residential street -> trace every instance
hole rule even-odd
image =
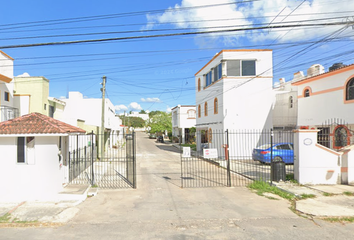
[[[62,226],[27,228],[0,228],[1,239],[351,239],[354,228],[354,224],[331,223],[320,220],[313,220],[299,216],[291,211],[289,202],[285,200],[272,200],[257,195],[244,187],[226,188],[180,188],[180,156],[176,149],[168,144],[156,143],[155,139],[148,139],[147,134],[137,132],[137,189],[105,190],[99,190],[98,194],[75,207],[79,210],[76,216],[70,221]]]

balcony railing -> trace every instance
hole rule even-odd
[[[6,121],[14,118],[19,117],[19,109],[7,106],[0,106],[0,121]]]

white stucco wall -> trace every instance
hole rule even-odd
[[[0,152],[2,153],[0,159],[0,177],[2,184],[0,199],[0,201],[9,201],[42,200],[55,199],[58,192],[62,190],[63,184],[65,182],[64,175],[65,177],[64,169],[59,161],[58,154],[58,146],[59,136],[37,136],[35,139],[35,160],[33,164],[23,164],[17,163],[17,137],[0,137]]]
[[[5,76],[12,79],[13,77],[13,59],[9,58],[10,57],[5,55],[1,50],[0,53],[0,74],[4,75]]]
[[[322,125],[324,122],[334,118],[340,119],[350,124],[354,124],[354,103],[345,103],[344,99],[345,97],[345,87],[346,81],[354,76],[354,69],[336,74],[324,75],[316,81],[305,82],[298,86],[298,125],[303,126]],[[302,97],[304,89],[308,87],[312,88],[310,97]]]
[[[66,103],[66,106],[62,115],[62,120],[72,125],[77,126],[77,119],[84,120],[86,125],[91,125],[101,127],[102,105],[102,99],[84,98],[82,94],[78,92],[69,92],[69,98],[63,99],[59,99]],[[113,103],[109,99],[105,99],[105,127],[114,130],[121,130],[120,126],[122,123],[119,117],[116,116]]]
[[[272,88],[272,51],[264,50],[238,50],[232,51],[224,51],[215,57],[197,73],[195,77],[196,91],[196,102],[197,124],[196,122],[197,131],[204,130],[210,130],[218,132],[223,132],[228,129],[231,130],[258,129],[256,130],[269,129],[272,127],[272,105],[274,101],[274,94]],[[226,71],[223,67],[223,77],[205,88],[205,75],[213,68],[219,64],[223,60],[256,60],[256,76],[226,76]],[[214,113],[214,103],[216,97],[218,104],[218,112]],[[201,79],[201,88],[198,92],[198,80]],[[205,103],[207,103],[208,109],[208,115],[205,114]],[[199,105],[201,109],[201,117],[198,117],[198,109]],[[230,143],[231,157],[232,151],[232,144]]]
[[[296,180],[301,184],[335,184],[340,183],[341,165],[341,154],[332,150],[317,144],[317,130],[298,130],[295,134],[294,153],[295,157],[294,162],[294,175]]]
[[[30,108],[30,95],[15,95],[14,98],[14,107],[18,109],[19,109],[19,115],[22,116],[28,114],[29,114]]]
[[[197,118],[197,128],[228,129],[258,129],[269,128],[272,126],[272,122],[270,113],[273,101],[272,82],[272,51],[236,51],[227,52],[223,52],[213,59],[203,68],[196,75],[195,81],[196,87],[196,108],[198,116],[198,107],[200,104],[201,110],[201,118]],[[203,75],[209,72],[211,68],[217,66],[223,60],[256,60],[256,77],[237,77],[223,76],[223,79],[218,81],[204,89],[205,84]],[[214,101],[217,97],[219,107],[218,114],[214,114]],[[204,105],[206,101],[208,105],[208,117],[204,113]],[[201,79],[202,87],[198,92],[198,79]]]
[[[275,95],[275,102],[274,102],[272,114],[273,114],[273,126],[276,127],[291,127],[295,128],[297,125],[298,102],[297,99],[297,91],[274,91]],[[290,106],[290,98],[292,98],[292,106]]]

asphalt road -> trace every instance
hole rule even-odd
[[[331,223],[319,220],[313,220],[299,216],[291,211],[289,202],[285,200],[274,200],[259,196],[243,187],[228,188],[224,187],[212,188],[180,188],[180,156],[173,147],[167,144],[157,143],[152,139],[148,139],[146,134],[137,132],[137,189],[102,190],[94,197],[89,198],[77,207],[79,211],[75,217],[63,226],[36,228],[0,228],[0,239],[352,239],[354,224]]]

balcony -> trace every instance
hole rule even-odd
[[[7,106],[0,106],[0,122],[9,120],[14,118],[19,117],[19,109]]]

